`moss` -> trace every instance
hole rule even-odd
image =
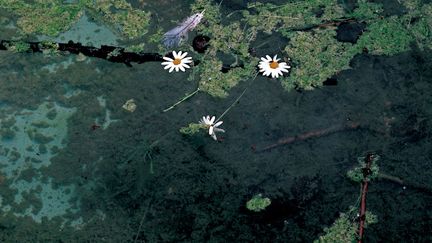
[[[269,3],[263,3],[257,2],[248,4],[248,11],[243,11],[243,14],[248,24],[257,28],[265,33],[270,34],[275,31],[284,31],[301,28],[318,24],[327,21],[338,19],[344,17],[344,9],[339,5],[337,0],[312,0],[310,1],[298,1],[277,5]],[[256,12],[256,14],[251,14],[252,12]]]
[[[334,222],[332,226],[324,229],[325,235],[319,237],[319,240],[314,241],[315,243],[322,242],[322,243],[327,242],[356,242],[357,236],[357,235],[356,231],[358,227],[357,223],[353,220],[349,218],[348,214],[341,213],[338,219]]]
[[[7,46],[8,50],[15,52],[26,52],[30,50],[30,44],[26,42],[20,41],[15,41],[17,42],[12,42],[8,47]]]
[[[246,207],[247,209],[255,212],[259,212],[263,210],[271,204],[271,200],[269,198],[265,197],[264,199],[260,193],[252,198],[246,203]]]
[[[381,4],[370,2],[367,0],[358,0],[358,7],[354,9],[354,11],[349,15],[347,16],[349,17],[361,20],[371,20],[378,19],[383,12],[383,7]]]
[[[416,8],[412,8],[409,15],[405,17],[405,22],[409,23],[408,31],[413,35],[418,46],[422,49],[432,49],[432,3],[430,4],[426,4],[421,7]]]
[[[83,14],[86,9],[89,12],[95,17],[107,23],[114,29],[127,38],[135,38],[145,34],[149,25],[150,17],[150,13],[145,11],[134,9],[126,0],[99,0],[95,1],[87,0],[73,1],[67,4],[63,1],[53,0],[39,1],[28,3],[24,1],[6,0],[0,0],[0,6],[8,10],[19,16],[17,23],[18,27],[26,34],[38,33],[50,36],[56,36],[70,28]]]
[[[322,29],[317,31],[305,32],[296,32],[292,35],[290,44],[284,49],[288,56],[292,59],[293,65],[292,73],[289,77],[281,79],[283,86],[288,90],[295,88],[300,88],[308,90],[321,86],[322,82],[343,70],[349,68],[349,63],[353,56],[361,51],[358,47],[351,44],[338,42],[335,38],[336,34],[335,30],[331,29]]]
[[[54,36],[58,35],[59,33],[68,29],[79,18],[82,13],[82,9],[80,4],[65,4],[60,1],[53,0],[39,1],[32,3],[28,3],[24,1],[6,0],[0,0],[0,6],[15,13],[19,18],[16,25],[26,34],[39,33]]]
[[[129,46],[126,48],[125,49],[126,52],[132,52],[139,53],[144,51],[145,44],[143,43],[138,44]]]
[[[190,79],[194,79],[196,75],[199,75],[199,89],[213,96],[222,98],[227,96],[230,89],[236,86],[241,81],[253,77],[255,73],[255,67],[259,60],[251,56],[248,51],[250,47],[250,43],[255,40],[257,32],[255,28],[244,28],[242,23],[238,21],[233,21],[229,24],[225,25],[221,24],[222,20],[219,5],[215,4],[207,0],[197,0],[191,7],[193,12],[198,12],[205,9],[205,24],[198,25],[197,29],[204,34],[210,36],[210,45],[205,54],[201,59],[199,64],[191,74]],[[236,61],[228,65],[232,68],[226,73],[221,72],[223,65],[221,53],[231,57]]]
[[[87,2],[86,5],[92,16],[108,24],[111,28],[127,38],[136,38],[144,35],[147,33],[150,22],[150,13],[145,11],[133,8],[127,1],[123,0],[96,0]]]
[[[341,213],[334,223],[333,223],[331,227],[324,229],[325,234],[319,237],[319,239],[314,241],[314,243],[323,243],[344,242],[358,242],[358,236],[357,231],[359,226],[355,216],[352,216],[354,212],[357,212],[357,209],[355,207],[351,207],[349,213]],[[377,218],[374,214],[370,212],[366,212],[365,228],[366,227],[377,222]]]
[[[395,16],[390,17],[378,20],[371,24],[367,27],[367,31],[360,37],[357,43],[358,47],[367,48],[369,53],[377,55],[393,55],[410,49],[410,43],[414,41],[414,38],[409,32],[406,25],[405,27],[400,18]]]
[[[360,157],[356,159],[358,160],[358,165],[359,166],[357,166],[351,170],[350,169],[347,173],[348,178],[356,182],[362,182],[364,179],[363,169],[366,168],[365,157]],[[380,158],[378,155],[374,155],[372,161],[370,169],[371,171],[372,172],[367,175],[367,180],[369,181],[376,178],[378,176],[379,172],[379,168],[377,164],[377,163]]]
[[[179,132],[185,135],[192,135],[198,133],[200,130],[205,129],[207,128],[203,125],[195,123],[191,123],[187,126],[189,127],[182,127]]]

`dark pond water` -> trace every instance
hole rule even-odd
[[[196,89],[196,83],[187,79],[190,71],[168,74],[157,61],[129,66],[100,59],[70,55],[46,55],[39,53],[16,53],[0,50],[0,212],[0,240],[6,242],[313,242],[344,212],[351,206],[359,207],[360,184],[350,181],[345,174],[356,165],[358,157],[371,153],[379,155],[380,177],[369,184],[366,207],[377,216],[378,222],[367,227],[365,242],[430,242],[432,222],[432,129],[432,51],[414,48],[410,51],[391,56],[358,55],[351,61],[350,68],[336,75],[334,84],[309,91],[285,91],[278,80],[259,76],[252,82],[243,82],[231,90],[227,99],[213,98],[202,91],[168,112],[161,112],[185,95]],[[242,93],[248,87],[241,99],[223,118],[225,133],[219,135],[217,143],[204,133],[188,136],[181,135],[179,129],[208,115],[220,116]],[[83,20],[88,32],[79,27],[62,38],[89,38],[94,45],[102,44],[121,45],[114,34],[108,29]],[[151,9],[159,9],[161,16],[173,15],[173,20],[189,14],[188,2],[161,1],[160,5],[150,4]],[[252,212],[246,208],[247,201],[259,194],[270,199],[272,203],[262,212]],[[223,8],[228,11],[244,8],[243,1],[223,1]],[[137,106],[133,113],[121,107],[131,98]],[[283,139],[296,140],[268,150],[260,151]],[[260,52],[277,53],[279,46],[264,46]],[[397,11],[393,1],[385,1],[386,11]],[[4,30],[0,35],[1,39],[10,39]],[[278,39],[278,45],[283,47],[286,40]],[[100,29],[95,38],[92,28]]]

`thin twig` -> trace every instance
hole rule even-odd
[[[171,106],[163,110],[163,112],[166,112],[174,108],[181,103],[185,101],[193,96],[198,92],[200,91],[200,88],[197,88],[195,91],[185,96],[180,100]]]
[[[224,111],[215,122],[216,123],[220,120],[221,120],[224,115],[233,107],[234,107],[236,103],[240,100],[252,83],[256,78],[258,74],[257,72],[254,77],[250,83],[243,91],[237,99]]]
[[[151,203],[151,198],[147,203],[146,208],[142,216],[139,227],[137,231],[136,236],[134,240],[134,243],[136,243],[138,239],[141,229],[142,226],[144,222],[146,216],[150,207]]]

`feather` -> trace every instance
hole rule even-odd
[[[199,23],[203,17],[204,12],[205,10],[200,13],[195,14],[187,18],[181,23],[176,27],[170,30],[164,34],[163,39],[163,44],[167,47],[175,47],[181,44],[182,41],[186,40],[188,36],[188,32],[194,29]]]

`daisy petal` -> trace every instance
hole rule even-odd
[[[185,52],[179,57],[182,59],[186,57],[188,53],[189,52]]]
[[[215,116],[212,116],[212,117],[210,121],[211,124],[213,124],[215,120]]]
[[[182,61],[180,62],[185,63],[192,63],[193,62],[191,57],[189,57],[182,59]]]
[[[272,61],[272,58],[268,55],[266,55],[267,60],[268,62]]]
[[[168,57],[165,57],[164,55],[163,59],[167,61],[171,62],[174,60]]]
[[[209,131],[209,135],[215,134],[214,133],[214,127],[212,126],[210,126]]]
[[[219,121],[213,125],[215,126],[213,127],[217,127],[220,126],[223,122],[224,121]]]
[[[183,72],[185,72],[185,68],[183,66],[179,66],[180,70]]]
[[[174,59],[177,59],[178,57],[177,53],[175,52],[177,51],[174,51],[172,52]]]
[[[279,70],[283,72],[287,72],[288,74],[289,70],[286,68],[280,68]]]
[[[169,73],[171,73],[174,69],[176,67],[172,66],[171,66],[169,70]]]
[[[166,65],[164,68],[165,70],[173,66],[170,64]]]
[[[225,130],[224,129],[218,128],[215,127],[214,130],[214,132],[221,132],[225,133]]]

